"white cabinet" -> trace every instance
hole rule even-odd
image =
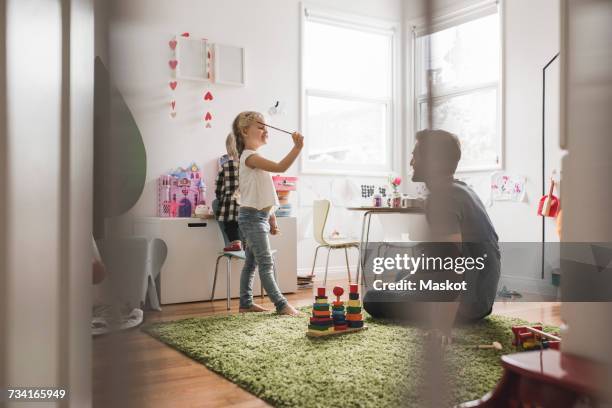
[[[134,220],[134,235],[159,238],[165,241],[168,248],[168,255],[160,275],[161,304],[166,304],[210,300],[216,258],[224,245],[217,221],[212,219],[143,217]],[[270,237],[272,249],[277,249],[276,260],[279,287],[283,293],[295,292],[297,288],[297,236],[296,219],[291,217],[278,218],[278,223],[283,235]],[[215,299],[226,298],[226,271],[225,262],[222,258],[219,264],[219,271],[215,293]],[[243,261],[232,260],[231,297],[239,297],[239,279]],[[260,294],[260,284],[257,272],[254,287],[254,294]]]

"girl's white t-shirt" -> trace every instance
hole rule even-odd
[[[278,206],[279,202],[270,173],[264,170],[256,168],[251,168],[246,165],[246,159],[257,152],[253,150],[244,150],[240,157],[239,178],[239,204],[242,206],[255,208],[259,210],[273,206]]]

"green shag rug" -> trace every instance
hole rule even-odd
[[[423,330],[387,321],[366,320],[368,331],[314,339],[305,336],[309,316],[297,318],[283,317],[268,313],[252,313],[237,315],[187,319],[178,321],[146,325],[143,330],[237,384],[258,397],[277,407],[380,407],[419,406],[426,386],[423,379],[423,367],[427,354],[423,352]],[[513,352],[511,326],[527,322],[498,316],[490,316],[479,324],[453,329],[453,344],[445,348],[444,372],[452,385],[446,399],[450,405],[479,398],[494,388],[502,373],[500,355]],[[503,350],[477,350],[474,345],[489,344],[494,341],[502,342]]]

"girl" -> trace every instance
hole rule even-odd
[[[216,187],[215,189],[216,201],[213,205],[215,216],[218,221],[224,237],[227,241],[224,251],[241,251],[242,247],[240,239],[238,221],[238,206],[235,195],[238,188],[239,167],[238,166],[239,154],[236,147],[236,138],[230,133],[226,140],[226,148],[229,159],[222,166],[217,176],[215,183]]]
[[[261,282],[279,314],[296,316],[300,313],[289,304],[286,298],[281,294],[273,274],[273,260],[267,233],[278,234],[278,229],[272,209],[279,204],[270,172],[281,173],[286,171],[296,159],[303,146],[303,136],[296,132],[292,134],[294,146],[286,156],[278,163],[264,158],[257,153],[258,149],[267,143],[268,137],[264,119],[260,113],[247,111],[241,113],[235,118],[232,128],[240,158],[239,174],[240,208],[238,218],[239,227],[246,247],[246,258],[240,281],[240,312],[260,312],[268,310],[254,303],[252,290],[255,266],[258,266]]]

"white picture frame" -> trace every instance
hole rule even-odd
[[[218,84],[237,86],[245,86],[246,82],[245,67],[245,63],[246,57],[244,48],[230,45],[220,44],[214,44],[214,82]]]
[[[208,49],[208,42],[204,39],[195,39],[177,36],[176,54],[176,58],[178,62],[176,69],[176,78],[181,79],[192,80],[197,81],[210,82],[210,70],[207,59]]]

